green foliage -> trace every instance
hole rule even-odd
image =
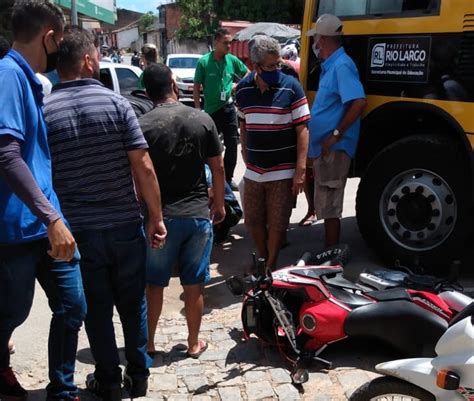
[[[200,40],[207,38],[208,36],[212,34],[215,27],[215,21],[213,21],[213,9],[214,9],[212,0],[177,0],[178,5],[182,11],[182,15],[180,21],[180,28],[177,32],[177,37],[180,38]]]
[[[220,19],[231,20],[245,20],[253,22],[276,22],[288,24],[301,23],[301,15],[298,9],[304,7],[303,1],[299,0],[214,0],[217,12]]]
[[[155,19],[155,14],[154,16],[153,12],[149,11],[142,16],[139,21],[139,29],[140,33],[146,32],[152,28],[153,28]]]

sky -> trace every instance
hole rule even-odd
[[[135,11],[144,13],[150,11],[156,13],[156,7],[161,4],[165,2],[165,0],[117,0],[117,8],[123,8]]]

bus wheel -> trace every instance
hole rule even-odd
[[[471,188],[470,174],[463,149],[442,136],[428,135],[416,135],[399,140],[381,151],[373,160],[361,180],[357,194],[356,207],[358,225],[363,237],[389,264],[396,260],[409,265],[420,265],[425,268],[443,270],[447,273],[451,261],[460,258],[470,232],[471,220],[470,194]]]

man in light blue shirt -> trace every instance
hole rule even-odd
[[[357,68],[351,58],[346,54],[342,45],[342,22],[337,16],[326,14],[319,17],[314,28],[307,32],[307,36],[313,36],[313,51],[321,62],[321,72],[318,91],[311,111],[310,132],[310,140],[308,156],[315,159],[314,164],[315,194],[315,209],[318,219],[325,219],[325,238],[326,246],[333,246],[339,242],[340,234],[340,220],[342,213],[344,190],[351,162],[356,150],[360,128],[360,117],[366,105],[364,90],[360,81]]]

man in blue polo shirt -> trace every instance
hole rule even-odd
[[[50,383],[47,387],[47,400],[74,400],[77,396],[77,389],[74,383],[75,358],[77,349],[78,332],[85,316],[85,301],[79,267],[79,258],[74,239],[64,222],[52,184],[51,162],[43,113],[43,100],[42,85],[35,76],[35,72],[46,72],[54,69],[59,45],[62,39],[64,17],[60,9],[47,1],[22,2],[14,8],[11,22],[14,38],[12,50],[0,62],[0,102],[2,109],[0,116],[0,351],[0,400],[22,400],[27,398],[27,393],[17,381],[11,368],[8,341],[12,333],[28,316],[32,303],[36,277],[45,291],[53,314],[50,330],[49,345],[49,373]]]
[[[321,62],[321,72],[318,91],[311,111],[309,157],[314,159],[315,201],[316,217],[325,221],[325,238],[326,246],[331,246],[339,243],[340,233],[340,219],[342,214],[344,191],[352,158],[354,157],[358,141],[360,128],[360,117],[366,105],[364,90],[359,79],[357,68],[352,60],[345,52],[341,45],[342,33],[342,22],[337,16],[326,14],[320,16],[316,23],[316,27],[307,32],[307,36],[313,36],[313,51]]]

